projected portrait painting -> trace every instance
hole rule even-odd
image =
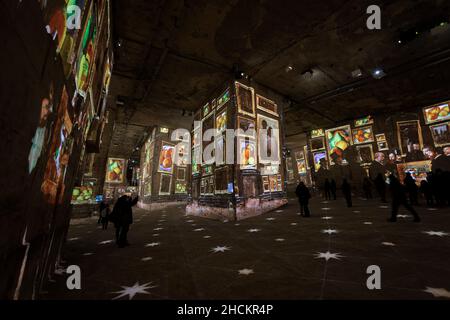
[[[351,145],[352,138],[351,137],[351,130],[349,125],[348,125],[326,130],[327,150],[331,165],[338,164],[346,164],[348,163],[345,152]]]
[[[107,165],[107,170],[106,175],[105,182],[110,183],[123,183],[124,181],[126,167],[125,164],[125,159],[112,158],[108,158]]]
[[[351,130],[353,131],[353,143],[356,144],[360,144],[372,142],[374,141],[374,137],[373,133],[372,126],[368,126],[366,127],[362,127]]]
[[[436,147],[440,147],[450,145],[450,122],[446,122],[444,123],[430,126],[431,133]]]
[[[255,116],[254,93],[254,89],[246,86],[238,82],[237,81],[235,85],[236,87],[236,91],[238,110],[239,113],[253,117]]]
[[[258,145],[259,161],[264,164],[271,163],[276,164],[280,162],[280,157],[279,122],[278,120],[261,115],[258,114],[257,118],[258,138]]]
[[[173,174],[173,166],[174,146],[168,145],[163,142],[160,153],[158,168],[158,172]]]

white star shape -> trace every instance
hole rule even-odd
[[[320,219],[326,220],[329,220],[333,218],[334,217],[329,216],[325,216]]]
[[[435,297],[441,297],[450,298],[450,291],[446,290],[448,289],[441,288],[437,288],[427,287],[427,289],[422,291],[432,294]]]
[[[397,215],[398,218],[406,218],[409,216],[405,215]]]
[[[157,227],[159,228],[155,228],[152,230],[157,231],[163,230],[163,228],[161,227]]]
[[[372,222],[364,222],[365,225],[372,225]]]
[[[235,226],[240,226],[240,224],[238,223],[236,223]]]
[[[197,232],[206,230],[203,228],[198,228],[193,230],[193,231]]]
[[[298,225],[296,224],[298,223],[292,223],[289,225],[294,226]]]
[[[327,262],[330,259],[332,259],[341,260],[339,259],[343,257],[340,253],[331,253],[328,251],[324,253],[320,252],[319,251],[316,255],[316,259],[322,258],[326,260]]]
[[[387,206],[381,205],[383,206],[379,206],[379,208],[386,209],[390,208]]]
[[[156,233],[151,236],[155,237],[160,236],[158,235],[160,234]]]
[[[275,241],[280,242],[282,242],[286,240],[283,238],[278,238],[276,239],[275,240]]]
[[[283,210],[277,210],[274,212],[279,213],[283,212]]]
[[[146,247],[150,247],[159,246],[160,244],[160,242],[151,242],[153,243],[149,243],[144,246]]]
[[[158,220],[158,222],[165,222],[165,220]]]
[[[360,211],[356,210],[354,211],[352,212],[354,213],[360,213]]]
[[[188,220],[185,222],[189,223],[193,223],[195,221],[193,220]]]
[[[81,238],[75,237],[71,238],[70,238],[66,241],[73,241],[78,240]]]
[[[251,228],[253,229],[246,230],[251,233],[257,232],[260,232],[262,230],[255,228]]]
[[[395,244],[391,242],[382,242],[382,245],[389,246],[395,246]]]
[[[144,261],[148,261],[152,260],[152,257],[145,257],[140,260]]]
[[[226,223],[230,221],[226,219],[227,220],[223,220],[223,223]]]
[[[246,269],[242,269],[238,271],[239,273],[239,275],[249,275],[254,273],[253,269],[249,269],[245,268]]]
[[[321,203],[325,204],[329,203],[329,201],[322,201]]]
[[[425,233],[431,236],[437,236],[441,237],[449,235],[448,233],[441,231],[427,231],[422,233]]]
[[[272,221],[277,220],[275,218],[271,217],[270,218],[266,218],[267,221]]]
[[[426,210],[431,211],[435,211],[438,209],[434,208],[429,208]]]
[[[206,239],[210,238],[212,237],[208,235],[202,237]]]
[[[113,240],[107,240],[99,242],[99,245],[108,244],[113,242]]]
[[[94,254],[95,253],[87,252],[89,253],[84,253],[83,256],[89,256]]]
[[[331,228],[323,230],[322,229],[322,233],[326,233],[329,234],[329,235],[338,233],[338,230],[334,229],[329,229]]]
[[[150,289],[157,287],[152,285],[152,282],[147,283],[139,286],[139,282],[136,282],[132,287],[122,286],[123,290],[111,293],[119,293],[120,295],[112,299],[112,300],[116,300],[126,296],[128,296],[130,301],[131,300],[132,300],[136,294],[140,293],[143,294],[151,294],[145,290]]]
[[[211,249],[211,251],[215,253],[222,252],[224,252],[230,250],[231,248],[227,246],[218,246]]]
[[[321,210],[328,211],[332,209],[328,207],[323,207],[325,208],[321,208]]]

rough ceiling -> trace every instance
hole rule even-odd
[[[450,4],[448,0],[428,0],[376,1],[382,10],[382,30],[367,30],[366,25],[366,8],[374,1],[356,0],[286,0],[282,1],[264,0],[193,0],[135,0],[131,1],[115,1],[113,7],[113,22],[115,45],[115,61],[112,84],[113,103],[117,98],[125,103],[117,107],[117,125],[136,124],[144,127],[157,124],[189,126],[191,119],[188,112],[198,109],[208,96],[226,80],[233,78],[233,66],[237,64],[253,80],[279,93],[293,102],[286,112],[288,137],[318,127],[331,126],[338,122],[367,114],[397,110],[430,104],[450,97],[450,28],[448,24],[420,34],[413,40],[399,44],[398,39],[406,31],[433,20],[449,21]],[[373,78],[370,71],[381,66],[388,75],[379,80]],[[353,78],[351,72],[358,68],[363,72],[361,77]],[[310,69],[313,75],[304,74]]]

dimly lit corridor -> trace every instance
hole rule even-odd
[[[0,177],[0,302],[70,303],[77,300],[161,300],[169,301],[281,300],[396,300],[432,300],[434,304],[450,300],[450,6],[449,0],[329,0],[323,1],[295,0],[0,0],[0,145],[2,170]]]

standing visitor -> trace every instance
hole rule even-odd
[[[300,182],[297,187],[296,190],[296,194],[298,198],[300,206],[300,210],[301,216],[308,217],[310,217],[310,213],[308,205],[309,205],[309,200],[311,197],[309,190],[304,183],[305,182]]]
[[[407,201],[405,192],[404,187],[394,175],[390,175],[390,187],[392,198],[392,209],[391,218],[387,220],[390,222],[396,222],[399,207],[402,205],[414,216],[414,222],[419,222],[421,221],[419,216],[412,206]]]
[[[342,191],[344,195],[346,201],[347,207],[352,207],[352,200],[351,189],[351,185],[348,183],[346,178],[343,179],[342,187]]]

